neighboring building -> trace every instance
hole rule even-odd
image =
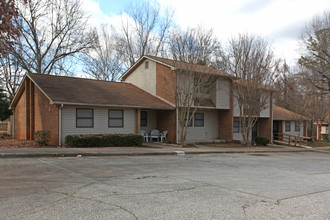
[[[35,132],[39,130],[47,130],[51,132],[50,142],[55,145],[63,145],[65,136],[70,134],[131,133],[140,134],[140,130],[150,131],[155,128],[161,131],[168,130],[167,140],[177,144],[180,140],[178,117],[178,107],[176,103],[176,90],[182,83],[182,75],[187,71],[212,75],[214,79],[211,83],[210,89],[205,95],[195,115],[187,133],[187,141],[197,141],[221,139],[226,140],[241,140],[234,130],[234,122],[239,115],[234,107],[233,82],[235,78],[228,74],[218,70],[200,65],[192,64],[151,56],[143,56],[119,78],[124,82],[111,82],[60,76],[56,76],[33,74],[27,74],[24,78],[19,89],[10,106],[14,113],[14,138],[33,140]],[[259,135],[272,139],[272,92],[269,90],[269,107],[260,114],[254,135]]]
[[[319,120],[314,123],[317,127],[317,135],[316,139],[318,140],[322,140],[323,136],[324,135],[328,134],[329,130],[328,132],[329,127],[330,115],[330,111],[328,112],[327,112],[324,120]]]
[[[14,112],[14,137],[20,139],[34,140],[34,132],[41,130],[46,130],[51,132],[50,143],[56,145],[63,145],[65,136],[71,134],[92,134],[119,133],[123,134],[134,133],[140,134],[140,115],[141,109],[156,111],[160,115],[167,115],[173,113],[174,106],[152,95],[129,83],[123,83],[102,81],[87,79],[69,77],[34,74],[28,73],[24,78],[12,102],[10,107]],[[165,127],[166,121],[161,119],[157,122],[159,127]]]
[[[264,97],[262,99],[264,104],[262,104],[263,109],[257,117],[258,118],[255,124],[251,130],[249,139],[254,143],[256,136],[260,136],[268,138],[270,141],[273,139],[272,134],[272,126],[273,104],[273,92],[275,92],[274,88],[262,85],[259,84],[251,88],[259,89]],[[236,95],[234,95],[234,115],[233,140],[242,141],[243,139],[241,131],[242,125],[240,127],[239,121],[240,113],[239,106]],[[240,86],[244,86],[244,84],[250,84],[243,80],[237,80],[234,82]]]
[[[168,123],[168,139],[172,142],[179,142],[180,140],[177,105],[176,102],[176,88],[182,84],[182,76],[186,71],[209,74],[215,77],[215,79],[210,87],[211,89],[199,107],[187,132],[187,141],[196,141],[220,139],[229,140],[233,140],[233,91],[232,82],[234,77],[228,74],[218,70],[204,66],[151,56],[143,56],[128,70],[124,73],[120,79],[133,84],[155,96],[159,97],[177,107],[171,114],[161,115],[157,114],[157,118],[164,118]],[[148,120],[153,120],[155,114],[154,111],[148,111]],[[143,128],[149,130],[153,127],[157,127],[163,130],[163,128],[154,123],[151,127]]]
[[[273,128],[274,138],[276,138],[276,134],[285,134],[299,136],[306,136],[307,132],[307,125],[306,127],[307,118],[301,115],[276,105],[273,105]]]

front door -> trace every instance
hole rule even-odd
[[[279,126],[279,121],[273,121],[273,136],[274,140],[278,140]]]
[[[256,122],[252,129],[252,142],[254,143],[256,138],[258,134],[258,123]]]

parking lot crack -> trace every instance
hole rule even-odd
[[[120,205],[114,204],[115,203],[104,202],[104,201],[93,198],[88,197],[78,196],[65,192],[55,191],[48,190],[46,189],[47,192],[52,193],[63,195],[67,197],[78,199],[86,200],[95,202],[99,203],[116,207],[128,213],[132,216],[137,220],[138,220],[138,217],[131,211]]]

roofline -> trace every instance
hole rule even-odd
[[[132,70],[136,68],[141,63],[143,59],[148,59],[166,66],[171,68],[172,70],[176,68],[172,66],[165,63],[161,62],[146,55],[143,55],[143,56],[138,59],[140,60],[138,60],[123,74],[119,77],[119,80],[124,80],[127,76],[131,74]]]
[[[305,118],[298,119],[300,118],[273,118],[273,120],[279,120],[286,121],[290,120],[291,121],[305,121],[309,120]]]
[[[13,109],[12,106],[17,96],[18,95],[21,88],[23,84],[23,83],[26,79],[27,76],[41,92],[48,98],[51,103],[52,101],[52,100],[38,85],[32,78],[32,77],[29,75],[33,73],[26,73],[23,79],[22,80],[20,85],[17,91],[17,92],[14,97],[9,107],[9,109]]]
[[[131,108],[152,109],[170,110],[172,110],[176,108],[174,107],[163,107],[147,106],[143,106],[125,105],[121,105],[103,104],[98,104],[80,103],[66,102],[54,101],[56,102],[51,102],[51,104],[55,104],[62,105],[60,104],[67,105],[72,105],[87,106],[104,107],[120,107]]]

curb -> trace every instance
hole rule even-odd
[[[187,152],[183,151],[163,152],[155,152],[133,153],[0,153],[0,158],[30,158],[51,157],[101,157],[124,156],[154,156],[169,155],[182,156],[187,155],[210,154],[240,154],[245,153],[243,154],[254,153],[291,153],[296,152],[294,153],[301,152],[318,152],[310,149],[302,150],[288,150],[282,151],[284,150],[274,151],[266,150],[244,151],[193,151]]]

